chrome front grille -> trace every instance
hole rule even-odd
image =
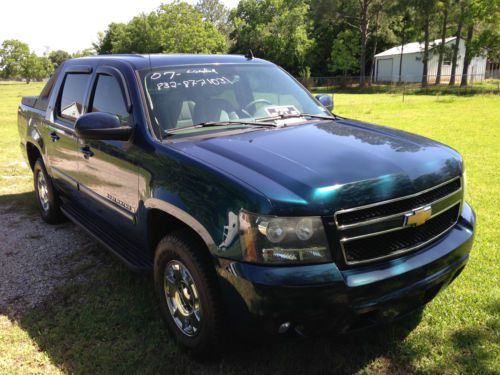
[[[340,237],[340,246],[346,264],[351,265],[366,263],[399,255],[419,248],[438,238],[450,229],[458,221],[463,194],[461,177],[457,177],[442,184],[415,194],[364,206],[337,211],[333,217]],[[409,217],[416,214],[423,214],[423,210],[429,215],[423,222],[411,226]]]

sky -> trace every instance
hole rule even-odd
[[[66,0],[3,0],[0,15],[0,44],[6,39],[18,39],[29,44],[30,49],[41,55],[47,51],[61,49],[71,53],[91,47],[93,42],[97,42],[97,32],[106,30],[108,24],[112,22],[125,22],[142,12],[149,12],[155,9],[162,3],[171,2],[167,0],[87,0],[82,1]],[[221,0],[229,8],[237,6],[238,0]],[[187,0],[193,5],[197,0]]]

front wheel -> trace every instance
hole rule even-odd
[[[215,271],[208,254],[203,244],[186,231],[179,231],[163,238],[158,245],[155,254],[155,266],[154,273],[156,293],[163,317],[169,330],[178,342],[196,355],[201,356],[206,356],[213,353],[214,349],[218,348],[224,335],[222,324],[222,304],[219,292]]]
[[[64,216],[60,209],[60,200],[53,186],[52,181],[45,168],[43,161],[39,158],[35,163],[33,170],[34,180],[34,188],[41,216],[44,221],[50,224],[56,224],[64,221]]]

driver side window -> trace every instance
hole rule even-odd
[[[99,74],[96,81],[91,107],[91,112],[105,112],[114,114],[118,116],[122,124],[125,125],[129,124],[130,117],[122,93],[120,86],[115,77],[103,74]]]

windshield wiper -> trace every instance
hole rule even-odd
[[[286,114],[275,116],[264,117],[262,118],[258,118],[259,121],[270,121],[286,119],[294,118],[309,117],[315,119],[333,120],[337,120],[338,118],[335,114],[334,116],[320,115],[315,115],[306,113],[303,113],[299,114]]]
[[[185,130],[192,129],[208,127],[224,126],[233,125],[245,125],[263,127],[277,127],[277,125],[266,122],[254,121],[212,121],[210,122],[204,122],[192,125],[175,128],[167,130],[165,133],[166,136],[172,135]]]

